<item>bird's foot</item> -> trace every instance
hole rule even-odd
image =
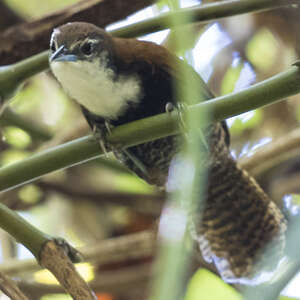
[[[115,145],[110,144],[107,140],[107,135],[111,134],[111,131],[113,127],[109,122],[105,121],[102,125],[103,126],[95,125],[94,124],[93,131],[94,136],[99,143],[102,150],[106,157],[108,156],[108,152],[112,151],[117,157],[116,153],[119,152],[123,152],[145,176],[148,174],[146,166],[143,163],[139,158],[134,155],[130,149],[127,149],[119,147]]]
[[[171,112],[176,111],[178,115],[179,119],[179,125],[181,132],[186,133],[187,131],[187,127],[186,123],[184,119],[184,115],[186,111],[187,107],[187,105],[182,103],[177,103],[176,105],[172,104],[174,103],[168,102],[165,107],[165,109],[166,113],[170,114]]]
[[[110,144],[107,140],[107,137],[110,133],[111,135],[111,129],[114,127],[106,121],[101,125],[94,125],[93,128],[93,134],[95,138],[99,143],[101,149],[107,158],[109,152],[116,150],[117,150],[115,145]]]
[[[188,133],[187,135],[188,129],[188,127],[185,119],[185,115],[187,110],[187,105],[184,103],[179,103],[175,105],[169,102],[166,105],[165,109],[167,113],[171,113],[172,111],[176,110],[177,113],[179,118],[179,125],[180,131],[184,134],[185,138],[188,138]],[[198,135],[206,150],[209,150],[209,147],[205,136],[203,132],[202,128],[198,127],[200,128],[195,129],[198,131]]]

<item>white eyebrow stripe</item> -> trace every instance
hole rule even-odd
[[[77,45],[82,43],[82,41],[78,41],[76,42],[70,46],[70,50],[72,51],[76,46],[77,48]]]
[[[71,45],[70,49],[71,51],[76,47],[77,47],[78,44],[85,44],[83,43],[89,42],[95,44],[96,44],[102,41],[102,39],[94,39],[86,38],[86,39],[82,41],[78,41]]]

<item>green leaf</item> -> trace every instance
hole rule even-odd
[[[242,300],[242,296],[232,287],[228,285],[221,279],[217,276],[211,272],[205,269],[199,269],[193,276],[188,285],[187,292],[184,300],[197,300],[201,299],[210,300]]]
[[[273,64],[276,57],[276,53],[278,50],[278,43],[272,33],[268,29],[264,28],[254,35],[255,36],[251,39],[246,48],[246,53],[251,63],[258,69],[263,71],[269,69]]]
[[[20,149],[24,149],[28,147],[31,143],[31,139],[29,135],[23,130],[19,128],[11,126],[10,126],[3,128],[3,133],[5,141],[16,148]]]
[[[243,68],[244,63],[239,63],[238,65],[234,67],[230,67],[225,74],[221,85],[221,94],[223,95],[228,94],[234,91],[235,87],[235,85],[240,76],[240,74]]]

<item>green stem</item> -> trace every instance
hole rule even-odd
[[[38,259],[40,250],[43,244],[50,239],[50,237],[37,229],[21,217],[16,213],[12,211],[4,205],[0,203],[0,227],[13,236],[18,242],[22,243],[25,247],[29,249],[34,256]]]
[[[300,69],[299,71],[300,61],[298,61],[286,71],[280,73],[239,92],[230,94],[216,98],[206,103],[198,104],[204,106],[207,110],[211,111],[213,120],[218,121],[261,107],[271,104],[300,92]]]
[[[213,99],[209,101],[194,105],[188,108],[191,114],[197,114],[202,110],[205,112],[210,112],[212,121],[219,121],[250,110],[279,101],[283,98],[296,94],[300,92],[300,70],[296,64],[286,71],[281,73],[240,92],[231,94]],[[59,146],[43,152],[35,154],[25,160],[8,165],[0,169],[0,191],[6,190],[33,180],[50,172],[71,166],[96,157],[102,154],[101,149],[98,144],[92,136],[88,136]],[[125,147],[131,146],[178,133],[179,131],[178,124],[179,120],[177,112],[162,114],[123,125],[114,128],[111,135],[107,137],[108,142]]]
[[[203,151],[203,141],[201,132],[198,127],[203,128],[208,122],[209,115],[204,113],[204,109],[197,109],[196,113],[191,114],[192,109],[189,109],[184,122],[186,123],[188,129],[186,133],[188,142],[183,147],[184,151],[178,155],[180,162],[173,165],[169,180],[172,186],[176,189],[166,203],[161,215],[159,232],[160,248],[156,266],[159,270],[153,284],[149,299],[152,300],[176,300],[183,299],[186,288],[186,279],[188,276],[187,272],[190,265],[191,254],[187,247],[190,236],[190,225],[195,223],[195,215],[204,198],[203,193],[204,181],[206,177],[206,173],[203,167],[203,161],[206,161],[206,151]],[[199,99],[199,94],[202,101],[209,100],[212,96],[209,91],[203,90],[207,85],[200,86],[198,78],[194,80],[189,73],[188,69],[182,66],[179,70],[181,74],[182,82],[176,85],[177,96],[182,95],[179,103],[191,104],[191,100]],[[189,32],[183,32],[175,41],[178,50],[189,42]],[[173,23],[184,20],[172,19]],[[192,173],[190,166],[194,166]],[[201,215],[197,215],[198,222]]]
[[[176,26],[193,22],[207,22],[218,19],[246,13],[264,11],[299,3],[298,0],[229,0],[203,5],[196,7],[184,9],[174,13],[168,13],[115,30],[110,32],[113,36],[124,37],[134,37],[168,28],[170,28],[170,24]],[[48,61],[49,52],[45,51],[19,62],[8,66],[0,66],[0,105],[14,96],[17,91],[25,80],[30,77],[49,68]],[[182,20],[180,21],[172,24],[171,20]]]
[[[91,136],[87,136],[53,148],[33,155],[30,157],[21,161],[8,165],[0,169],[0,190],[6,190],[28,182],[48,173],[54,171],[77,164],[81,163],[87,160],[98,157],[101,153],[98,142]]]
[[[46,51],[23,60],[19,62],[8,66],[4,66],[0,67],[0,105],[4,103],[7,100],[14,96],[26,79],[43,71],[49,68],[48,61],[48,51]]]
[[[294,4],[299,4],[298,0],[225,0],[213,3],[201,5],[196,7],[181,9],[180,11],[176,12],[165,13],[153,18],[126,26],[119,29],[112,30],[110,33],[115,36],[122,37],[134,37],[158,31],[172,27],[191,23],[192,22],[205,22],[205,23],[227,17],[254,12],[260,12],[288,6]]]

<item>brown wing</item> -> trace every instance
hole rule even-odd
[[[113,38],[116,46],[115,51],[117,56],[121,57],[124,62],[129,64],[135,61],[143,61],[155,67],[159,66],[161,68],[172,76],[176,80],[178,80],[178,83],[182,82],[182,78],[181,76],[182,72],[181,68],[185,68],[185,72],[188,72],[190,78],[196,81],[199,87],[200,95],[196,102],[204,101],[214,97],[212,93],[210,92],[200,76],[194,71],[194,69],[178,58],[162,46],[156,44],[151,42],[141,41],[134,39]]]

